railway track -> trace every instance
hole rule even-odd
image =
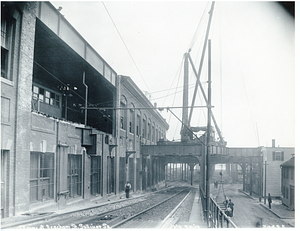
[[[123,220],[112,226],[112,228],[165,228],[169,226],[173,225],[177,222],[178,218],[174,218],[173,216],[180,206],[191,193],[190,189],[185,188],[177,193],[156,204],[151,207],[144,210],[128,218]]]
[[[137,198],[120,202],[114,202],[107,205],[103,205],[66,214],[54,217],[48,217],[36,222],[17,226],[9,228],[101,228],[106,227],[119,228],[124,228],[125,225],[130,227],[130,224],[136,227],[134,223],[144,224],[148,225],[154,219],[157,226],[165,224],[171,220],[172,218],[170,214],[174,209],[186,196],[189,192],[189,189],[185,187],[173,187]],[[156,214],[156,218],[152,217]],[[164,220],[165,217],[169,217],[168,218]]]

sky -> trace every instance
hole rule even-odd
[[[276,139],[276,146],[285,147],[295,147],[295,42],[294,19],[283,10],[280,6],[273,2],[265,1],[235,2],[217,1],[215,5],[209,37],[211,41],[212,98],[213,112],[228,147],[253,147],[262,146],[271,147],[272,139]],[[191,49],[190,54],[197,70],[199,66],[211,3],[206,1],[84,1],[50,1],[57,8],[62,7],[61,13],[87,41],[108,63],[119,75],[130,76],[140,89],[145,92],[153,104],[157,103],[158,107],[173,107],[182,106],[183,66],[184,53]],[[166,139],[179,141],[181,124],[171,113],[164,110],[162,115],[170,125]],[[207,108],[196,108],[193,113],[191,126],[207,126]],[[208,61],[207,49],[200,80],[207,94]],[[189,86],[189,106],[191,103],[196,78],[190,67]],[[206,106],[203,97],[198,89],[197,97],[195,102],[195,106]],[[171,109],[181,119],[181,109]]]

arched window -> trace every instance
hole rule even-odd
[[[126,117],[127,113],[127,110],[125,109],[127,106],[127,100],[125,96],[123,95],[122,94],[120,101],[121,112],[120,113],[120,128],[126,130],[126,123],[127,115]]]
[[[151,140],[151,120],[149,117],[148,124],[148,136],[147,138],[150,142]]]
[[[140,133],[141,125],[141,111],[139,110],[137,110],[137,116],[136,131],[136,135],[139,136],[140,136],[141,132]]]
[[[153,122],[152,129],[152,142],[155,142],[155,122]]]
[[[147,123],[147,118],[145,114],[144,113],[143,118],[142,133],[142,138],[146,138]]]
[[[133,103],[130,104],[130,109],[129,114],[130,112],[129,119],[129,131],[130,133],[134,133],[134,129],[135,117],[135,112],[134,114],[135,110],[135,107]]]

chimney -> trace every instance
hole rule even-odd
[[[275,139],[272,139],[272,147],[275,148]]]

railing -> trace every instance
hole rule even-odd
[[[199,187],[200,196],[202,204],[202,209],[205,215],[205,220],[206,218],[208,228],[237,228],[237,227],[233,222],[225,213],[219,206],[212,198],[210,198],[209,209],[207,212],[206,207],[206,198],[205,193],[201,187]],[[209,213],[208,215],[207,217],[207,213]]]

